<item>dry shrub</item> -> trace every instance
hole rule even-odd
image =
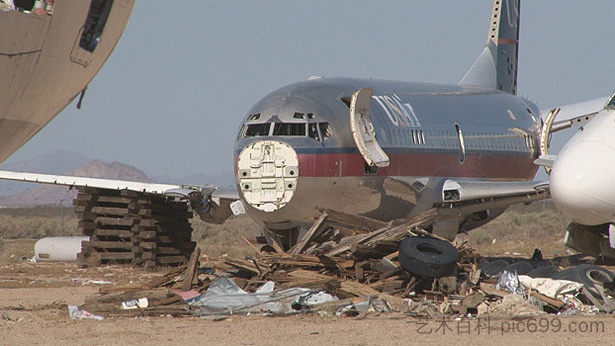
[[[58,206],[40,206],[36,207],[10,208],[4,208],[0,209],[0,238],[11,239],[20,239],[24,238],[37,239],[48,236],[60,236],[62,232],[60,210]],[[77,219],[73,212],[72,208],[65,207],[63,220],[64,226],[64,230],[63,235],[80,235],[77,229]]]
[[[205,254],[212,256],[219,256],[224,254],[228,254],[232,256],[243,256],[255,254],[251,247],[240,237],[243,236],[255,245],[257,237],[260,232],[260,227],[248,216],[244,214],[227,219],[224,223],[219,225],[206,223],[202,221],[197,217],[193,218],[191,222],[194,229],[192,239],[196,241]]]
[[[513,206],[494,220],[481,227],[469,232],[468,238],[471,245],[477,248],[482,255],[502,255],[506,252],[512,253],[516,252],[531,256],[535,248],[540,248],[545,256],[562,255],[564,250],[563,239],[567,222],[563,216],[555,209],[550,201],[541,201],[525,206]],[[491,242],[495,239],[495,243]]]

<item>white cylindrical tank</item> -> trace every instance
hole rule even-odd
[[[34,257],[36,261],[76,261],[77,258],[77,254],[81,252],[81,242],[90,240],[88,236],[72,236],[70,237],[46,237],[37,241],[34,246]]]

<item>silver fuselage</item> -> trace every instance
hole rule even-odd
[[[272,92],[252,107],[241,125],[234,149],[237,186],[247,211],[252,218],[270,230],[309,226],[320,207],[387,220],[413,216],[442,201],[441,190],[444,180],[453,177],[474,178],[478,180],[532,180],[537,169],[533,162],[537,158],[538,128],[534,115],[539,113],[536,105],[525,99],[504,92],[467,86],[343,78],[319,78],[289,85]],[[286,192],[288,197],[285,202],[266,209],[245,192],[257,184],[276,184],[273,179],[247,180],[250,169],[261,164],[253,148],[260,148],[259,143],[287,143],[296,153],[298,174],[290,180],[278,181],[278,194]],[[378,141],[390,158],[390,166],[376,170],[367,166],[355,144],[350,129],[348,99],[357,89],[372,88],[371,115]],[[307,123],[308,129],[321,127],[309,123],[328,124],[328,137],[321,132],[316,136],[306,133],[275,135],[284,130],[280,126],[254,136],[253,126],[247,134],[248,125]],[[283,158],[270,165],[281,170],[290,164],[292,174],[296,166]],[[242,153],[253,156],[247,164]],[[286,181],[289,191],[279,190]],[[460,144],[459,131],[464,139]]]

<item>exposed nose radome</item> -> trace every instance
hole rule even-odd
[[[615,220],[615,182],[612,178],[615,171],[615,149],[602,142],[596,141],[579,141],[570,146],[566,146],[558,156],[555,162],[550,178],[552,200],[561,211],[568,217],[579,223],[587,225],[597,225]]]
[[[289,144],[273,140],[265,140],[251,143],[244,148],[239,155],[237,165],[238,169],[237,176],[242,194],[246,202],[252,207],[265,212],[271,212],[281,209],[289,203],[296,191],[299,173],[299,160],[296,152]]]

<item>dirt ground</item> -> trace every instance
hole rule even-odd
[[[399,313],[377,315],[373,314],[357,318],[339,318],[329,315],[321,316],[316,314],[281,317],[249,316],[234,316],[218,321],[195,318],[177,318],[166,316],[143,318],[109,318],[102,321],[69,319],[66,305],[81,305],[87,295],[95,293],[101,285],[123,285],[148,279],[162,274],[118,266],[80,269],[74,264],[16,262],[0,266],[0,344],[12,345],[51,344],[115,344],[120,345],[147,344],[189,344],[245,345],[303,344],[308,345],[334,344],[339,345],[375,345],[431,343],[436,344],[450,343],[478,345],[500,343],[591,345],[611,345],[615,339],[615,315],[576,317],[536,317],[532,319],[492,319],[482,318],[435,320],[421,320]]]

